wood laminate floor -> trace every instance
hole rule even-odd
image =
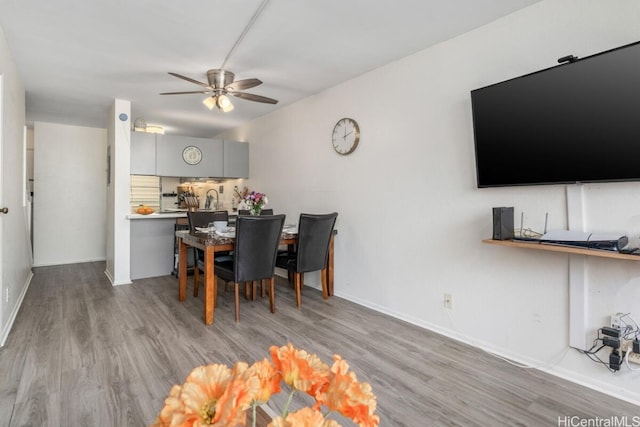
[[[269,313],[268,298],[241,302],[241,323],[234,323],[233,292],[220,289],[214,325],[204,326],[202,296],[193,298],[191,276],[186,303],[177,300],[177,279],[172,276],[138,280],[131,285],[112,287],[105,276],[103,262],[37,268],[10,335],[0,353],[0,426],[143,426],[152,423],[172,385],[182,383],[193,367],[210,363],[252,362],[268,356],[268,347],[290,343],[316,354],[327,364],[336,352],[348,361],[361,380],[370,382],[377,397],[381,426],[558,426],[558,417],[575,416],[586,419],[640,415],[639,407],[532,369],[520,369],[482,351],[336,297],[324,301],[319,290],[304,289],[302,310],[295,307],[294,294],[284,279],[276,281],[276,314]],[[280,408],[286,396],[282,393],[269,403],[275,409]],[[296,408],[308,402],[300,395],[291,407]]]

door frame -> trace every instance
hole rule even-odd
[[[3,73],[0,73],[0,208],[4,207],[4,174],[7,169],[4,166],[3,162],[4,156],[3,157],[5,140],[4,135],[4,107],[5,103],[4,96],[4,77]],[[8,291],[5,287],[3,277],[4,279],[4,270],[3,266],[4,260],[4,241],[3,226],[4,222],[1,217],[6,214],[0,214],[0,298],[2,298],[2,303],[0,303],[0,326],[2,325],[3,313],[3,306],[7,303]]]

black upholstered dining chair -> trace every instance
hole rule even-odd
[[[192,232],[196,231],[196,227],[201,228],[206,228],[211,222],[218,221],[229,221],[229,216],[227,211],[189,211],[187,213],[190,231]],[[198,297],[199,281],[199,275],[200,271],[204,271],[204,251],[193,247],[194,251],[194,297]],[[229,254],[223,253],[218,253],[217,257],[227,256]]]
[[[273,209],[269,208],[270,209],[262,209],[260,213],[260,215],[273,215],[274,213]],[[250,210],[238,210],[238,216],[245,216],[250,215]]]
[[[304,280],[304,273],[314,271],[321,270],[321,275],[323,298],[328,299],[326,271],[330,240],[338,214],[334,212],[329,214],[300,214],[296,247],[294,251],[279,253],[276,260],[276,267],[287,269],[293,275],[297,306],[301,307],[301,292]]]
[[[240,320],[239,309],[239,285],[265,280],[269,280],[269,296],[271,313],[275,313],[275,283],[274,276],[276,256],[286,215],[253,216],[239,216],[236,222],[236,236],[233,260],[215,261],[215,275],[226,282],[233,282],[235,290],[235,312],[236,322]]]
[[[229,221],[229,216],[227,211],[188,211],[187,214],[189,222],[190,229],[192,232],[195,231],[195,227],[204,228],[208,227],[209,223],[216,221]]]

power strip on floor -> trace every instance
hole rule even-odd
[[[631,363],[638,364],[640,365],[640,354],[632,352],[630,352],[627,357],[628,357],[628,361]]]
[[[627,357],[629,362],[632,363],[640,365],[640,354],[632,351],[630,351]],[[622,346],[621,347],[622,355],[625,355],[628,349],[632,349],[633,347],[633,341],[631,340],[623,340]]]

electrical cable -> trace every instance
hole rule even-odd
[[[468,342],[486,353],[496,358],[506,362],[513,366],[523,369],[540,369],[547,370],[559,364],[564,358],[569,350],[569,346],[560,353],[558,358],[542,364],[536,365],[520,364],[484,348],[479,345],[472,340]],[[603,344],[598,347],[598,343],[603,342],[602,331],[601,327],[597,332],[597,338],[595,338],[590,349],[584,350],[575,348],[579,353],[585,355],[592,361],[603,365],[612,373],[618,372],[611,368],[610,363],[601,359],[597,354],[599,352],[607,346]],[[635,333],[636,338],[640,333],[640,328],[635,320],[628,313],[620,318],[629,317],[636,327],[626,324],[625,331],[630,328],[632,333]],[[625,354],[624,359],[625,363],[630,370],[636,371],[640,370],[640,368],[632,368],[628,359],[629,353],[633,351],[629,347]],[[447,315],[452,325],[453,329],[457,332],[454,319],[447,310]]]
[[[618,317],[618,318],[622,323],[622,325],[619,325],[621,330],[621,334],[622,338],[627,339],[631,339],[629,335],[635,333],[637,334],[636,328],[635,328],[624,320],[624,317],[628,317],[629,313],[625,313]],[[637,328],[637,323],[636,326]]]
[[[264,9],[269,1],[270,0],[263,0],[262,2],[256,11],[243,31],[225,58],[220,68],[224,69],[227,62],[232,54],[242,41],[252,26]]]
[[[598,335],[596,339],[594,339],[592,347],[588,350],[575,349],[580,353],[585,355],[591,360],[597,363],[603,364],[611,373],[617,372],[610,367],[608,362],[603,361],[597,354],[601,350],[606,347],[604,344],[599,347],[595,349],[598,345],[597,343],[603,340],[600,334],[603,329],[598,329]]]
[[[636,330],[640,330],[640,327],[633,317],[632,317],[630,313],[626,313],[626,314],[622,316],[622,318],[627,317],[635,324],[636,328]]]
[[[533,230],[530,228],[520,228],[514,230],[514,235],[516,235],[520,237],[529,238],[541,238],[544,234]]]
[[[523,369],[530,369],[547,370],[555,366],[561,362],[564,358],[568,352],[569,348],[566,348],[562,350],[557,357],[547,362],[544,362],[538,365],[534,365],[522,364],[512,361],[507,358],[495,353],[485,349],[481,348],[484,352],[494,357],[504,361],[508,363],[513,366]]]
[[[583,351],[585,350],[576,350],[579,352],[586,355],[593,361],[597,363],[603,364],[609,371],[613,373],[617,371],[613,369],[609,366],[609,363],[604,361],[598,357],[595,353],[588,353]]]
[[[536,365],[523,364],[515,362],[505,357],[484,348],[476,342],[467,338],[467,343],[498,359],[508,363],[513,366],[523,369],[531,369],[548,370],[558,365],[564,358],[568,352],[570,348],[565,348],[556,356],[549,361]],[[459,332],[451,315],[447,310],[447,315],[452,325],[453,330],[459,333]]]
[[[602,331],[601,327],[597,332],[597,338],[593,342],[592,347],[587,350],[577,349],[575,350],[584,355],[585,355],[591,360],[597,363],[603,364],[610,372],[615,373],[617,370],[610,368],[610,363],[602,360],[597,354],[599,352],[603,349],[608,346],[603,344],[598,347],[598,342],[603,342],[603,339],[601,335]]]
[[[630,313],[626,313],[621,316],[620,319],[624,322],[627,327],[627,329],[631,328],[631,333],[635,332],[634,337],[635,338],[637,338],[640,333],[640,327],[633,317],[632,317]],[[623,320],[626,316],[627,317],[632,321],[635,326],[635,328],[631,325],[627,324],[627,322]],[[626,339],[630,339],[632,338],[627,338],[627,336],[625,333],[625,337]]]

